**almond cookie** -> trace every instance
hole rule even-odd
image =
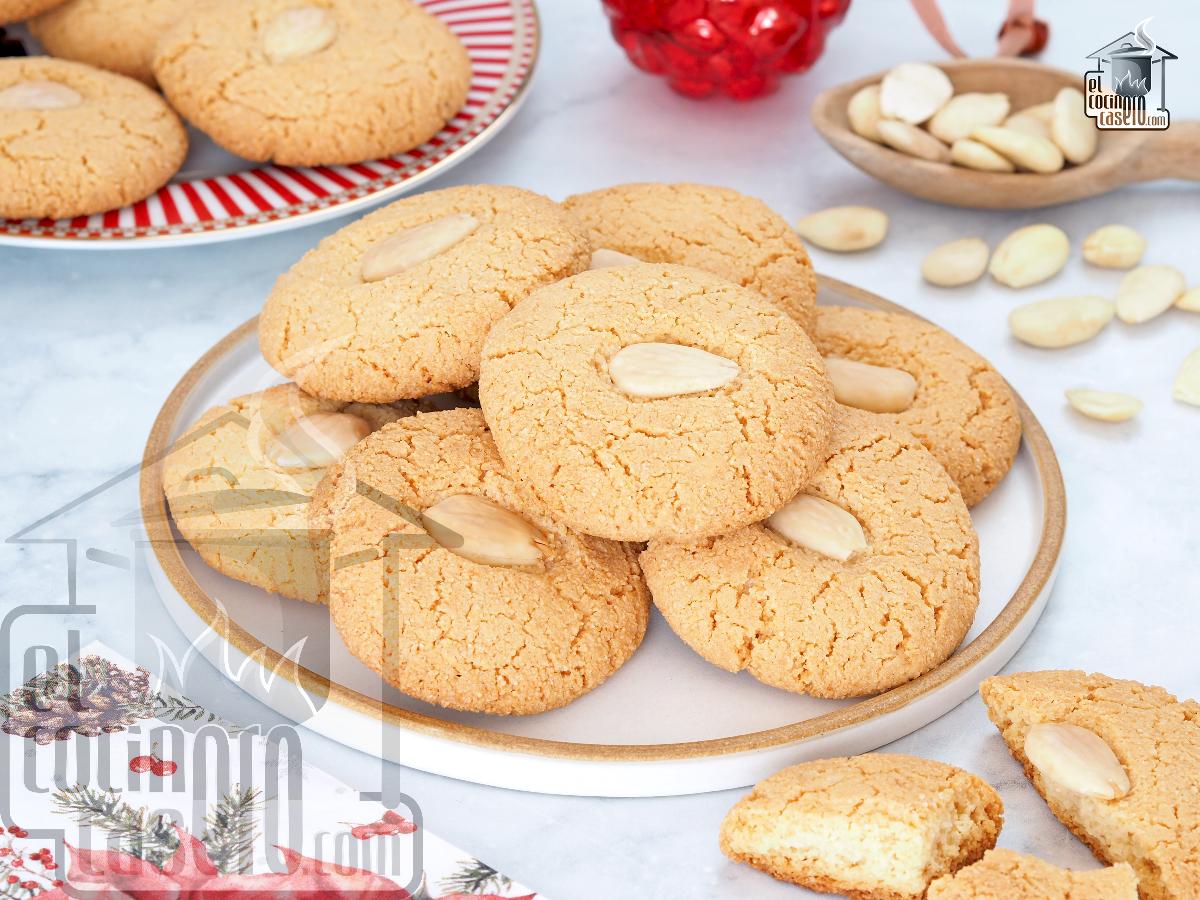
[[[1131,866],[1124,864],[1093,871],[1073,871],[1060,868],[1034,857],[1003,849],[988,850],[981,861],[961,869],[957,873],[940,877],[930,885],[926,900],[1138,900],[1137,879]]]
[[[494,327],[485,344],[479,387],[480,401],[503,458],[519,483],[575,529],[616,540],[687,539],[726,532],[769,515],[800,489],[824,457],[834,402],[818,355],[800,326],[758,294],[701,270],[666,264],[635,264],[586,272],[539,290]]]
[[[157,93],[131,79],[77,63],[41,57],[0,59],[0,218],[62,218],[93,214],[129,204],[155,192],[180,168],[187,151],[187,139],[182,123]]]
[[[155,82],[152,67],[155,44],[164,32],[194,5],[194,0],[69,0],[28,22],[30,30],[50,55],[92,65],[122,74],[153,86]]]
[[[816,277],[806,250],[786,221],[761,201],[726,188],[686,183],[672,184],[646,183],[621,185],[567,198],[563,204],[589,229],[595,248],[618,251],[643,261],[677,263],[705,270],[760,293],[795,319],[810,335],[815,324]]]
[[[903,755],[876,753],[855,757],[817,760],[786,768],[756,785],[751,793],[732,808],[721,825],[720,846],[725,855],[783,879],[823,893],[844,893],[857,900],[920,900],[931,880],[977,860],[994,845],[1003,821],[1003,802],[993,789],[978,777],[943,763]]]
[[[406,0],[210,0],[194,6],[159,40],[153,63],[154,74],[173,107],[225,149],[247,159],[291,165],[347,164],[407,151],[434,136],[464,106],[472,70],[466,51],[445,24]]]
[[[386,423],[415,412],[417,405],[379,406],[320,400],[289,384],[238,397],[209,410],[175,444],[163,462],[163,484],[175,526],[208,565],[230,577],[290,598],[327,603],[328,535],[309,528],[307,512],[311,496],[327,467],[357,440]]]
[[[64,0],[0,0],[0,26],[10,23],[20,21],[39,14],[60,4]]]
[[[313,516],[332,525],[331,617],[350,651],[400,691],[427,702],[455,709],[502,714],[531,714],[563,706],[602,683],[632,655],[644,636],[649,610],[648,596],[631,549],[622,544],[582,535],[554,521],[544,505],[518,491],[500,458],[479,410],[461,410],[417,415],[385,427],[350,451],[322,484],[314,501]]]
[[[706,660],[730,672],[745,670],[768,685],[825,698],[846,698],[885,691],[929,671],[952,654],[971,626],[979,599],[979,542],[959,492],[940,465],[914,437],[885,425],[869,414],[847,409],[836,425],[827,458],[800,495],[766,521],[720,537],[685,543],[652,541],[640,558],[655,603],[675,632]]]
[[[278,280],[264,306],[259,325],[260,345],[267,362],[313,394],[334,399],[385,402],[464,388],[477,381],[482,343],[491,326],[534,289],[587,268],[589,242],[560,207],[543,196],[517,188],[497,186],[465,186],[430,192],[392,203],[325,238]]]
[[[1004,740],[1054,814],[1106,863],[1128,862],[1136,872],[1142,900],[1179,900],[1200,897],[1200,704],[1192,700],[1180,701],[1161,688],[1077,671],[1042,671],[990,678],[981,685],[980,694]]]
[[[876,412],[881,422],[897,424],[921,440],[957,483],[968,506],[977,504],[1000,482],[1010,469],[1020,445],[1021,425],[1015,398],[1007,383],[987,361],[942,329],[908,315],[851,307],[821,306],[814,340],[823,356],[890,370],[885,372],[837,362],[830,363],[830,375],[840,402]],[[909,391],[889,390],[888,375],[902,377],[909,374]]]

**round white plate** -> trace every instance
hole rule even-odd
[[[120,209],[72,219],[0,220],[0,244],[48,247],[123,249],[205,243],[242,238],[302,226],[368,206],[410,191],[467,158],[507,125],[526,96],[538,54],[540,31],[534,0],[415,0],[454,31],[468,51],[472,65],[472,79],[465,107],[436,135],[421,146],[396,156],[344,166],[293,167],[255,164],[225,152],[199,131],[189,127],[190,150],[183,166],[170,183],[149,198]],[[36,51],[36,41],[22,34],[27,46]]]
[[[161,595],[184,632],[225,675],[277,710],[316,731],[365,752],[420,769],[480,783],[550,793],[619,796],[644,796],[702,792],[750,784],[786,765],[810,758],[866,752],[918,729],[964,700],[1009,660],[1030,633],[1049,596],[1065,525],[1065,499],[1057,461],[1043,430],[1022,402],[1024,441],[1013,469],[997,490],[971,512],[982,543],[982,599],[974,625],[959,652],[927,675],[879,696],[855,701],[820,700],[767,687],[745,673],[732,675],[706,663],[679,640],[655,611],[644,643],[631,660],[601,687],[562,709],[528,717],[504,717],[448,711],[399,695],[347,652],[323,607],[283,599],[210,570],[173,529],[163,500],[157,459],[202,411],[235,396],[278,382],[259,354],[253,320],[226,337],[194,366],[169,397],[148,440],[142,478],[143,518],[156,554],[150,565]],[[822,277],[820,301],[900,309],[854,287]]]

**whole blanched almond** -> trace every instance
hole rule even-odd
[[[1017,115],[1026,115],[1042,121],[1045,125],[1049,126],[1053,118],[1054,105],[1054,101],[1053,100],[1026,107],[1017,111]]]
[[[1146,246],[1146,241],[1136,230],[1124,225],[1113,224],[1104,226],[1092,232],[1085,240],[1082,247],[1082,255],[1085,261],[1093,265],[1104,268],[1128,269],[1138,264],[1143,256]]]
[[[1200,284],[1184,292],[1175,302],[1176,308],[1191,312],[1200,312]]]
[[[617,388],[629,396],[644,399],[656,399],[705,392],[719,388],[735,379],[740,371],[738,365],[733,361],[697,348],[678,344],[658,342],[647,342],[630,345],[617,352],[609,362],[609,374]]]
[[[1200,347],[1188,354],[1182,363],[1174,381],[1172,393],[1173,398],[1181,402],[1200,407]]]
[[[949,162],[951,158],[949,148],[926,131],[908,123],[896,120],[882,119],[877,125],[878,133],[885,144],[905,154],[934,162]]]
[[[1086,797],[1107,800],[1119,799],[1129,793],[1131,786],[1128,774],[1108,744],[1092,731],[1075,725],[1055,722],[1034,724],[1027,732],[1024,743],[1025,756],[1046,781],[1059,788]]]
[[[300,6],[278,12],[268,23],[263,33],[263,51],[272,63],[277,64],[309,56],[330,46],[337,38],[337,21],[330,10],[317,6]]]
[[[1122,280],[1115,299],[1117,317],[1127,324],[1140,324],[1156,317],[1171,307],[1184,292],[1186,284],[1183,274],[1175,268],[1164,265],[1147,265],[1129,271]]]
[[[1115,313],[1114,304],[1105,298],[1097,296],[1077,296],[1044,300],[1016,307],[1011,312],[1008,319],[1010,328],[1015,337],[1032,346],[1054,349],[1081,343],[1095,337],[1112,319]]]
[[[1069,257],[1070,247],[1068,236],[1058,227],[1047,224],[1037,224],[1018,229],[1006,237],[997,247],[989,265],[989,271],[998,282],[1014,288],[1022,288],[1045,281],[1060,272]]]
[[[402,231],[376,244],[363,255],[361,266],[361,277],[364,282],[375,282],[399,273],[442,253],[459,243],[478,228],[480,222],[473,216],[466,213],[455,213]]]
[[[600,248],[592,251],[589,269],[596,269],[633,264],[642,262],[635,257],[609,248]]]
[[[1141,410],[1144,405],[1138,398],[1128,394],[1084,389],[1071,389],[1064,392],[1071,407],[1082,414],[1094,419],[1109,422],[1123,422],[1131,418]]]
[[[925,63],[904,63],[895,67],[884,76],[880,89],[880,107],[884,117],[902,121],[915,125],[923,123],[936,113],[953,96],[953,85],[941,69]]]
[[[1009,112],[1010,104],[1008,96],[1002,93],[969,92],[953,96],[928,122],[927,127],[934,136],[946,144],[952,144],[957,140],[969,137],[975,128],[1001,124]]]
[[[860,89],[851,98],[847,107],[847,116],[852,130],[857,134],[869,140],[878,142],[882,140],[876,127],[882,116],[880,105],[880,86],[876,83]]]
[[[439,545],[457,555],[476,563],[495,566],[530,566],[543,564],[550,544],[543,532],[517,514],[485,498],[468,494],[460,494],[446,497],[423,512],[421,518],[426,531]]]
[[[968,138],[964,138],[954,142],[951,148],[951,160],[958,165],[981,171],[1010,173],[1015,171],[1015,165],[1007,159],[986,145]]]
[[[802,218],[796,224],[795,229],[802,238],[824,249],[841,252],[859,251],[878,245],[886,235],[889,223],[887,215],[878,209],[859,206],[832,207]]]
[[[338,461],[349,449],[371,433],[371,426],[367,421],[356,415],[345,413],[317,412],[301,418],[270,441],[266,449],[266,456],[275,465],[284,469],[303,469],[324,468]]]
[[[981,127],[972,132],[971,138],[988,146],[1011,161],[1019,168],[1043,174],[1048,174],[1061,170],[1065,162],[1062,151],[1049,139],[1035,136],[1005,127]]]
[[[1098,140],[1098,131],[1093,121],[1085,113],[1085,101],[1082,93],[1074,88],[1062,88],[1055,99],[1053,107],[1053,116],[1050,127],[1051,138],[1062,152],[1067,161],[1076,164],[1088,162],[1095,154]]]
[[[1049,140],[1051,135],[1050,128],[1050,120],[1034,116],[1027,111],[1014,113],[1003,121],[1002,127],[1031,136]]]
[[[941,245],[930,252],[922,262],[921,272],[926,281],[937,286],[950,287],[965,285],[978,280],[986,270],[990,253],[987,243],[979,238],[963,238]]]
[[[810,494],[800,494],[766,520],[766,526],[790,542],[828,557],[845,561],[868,546],[862,526],[854,516],[839,506],[824,499]]]
[[[909,373],[895,368],[878,366],[838,357],[826,357],[825,362],[836,400],[843,405],[878,413],[899,413],[912,406],[918,383]]]
[[[32,79],[16,83],[0,91],[0,108],[37,110],[69,108],[79,106],[83,101],[82,95],[66,85],[48,80]]]

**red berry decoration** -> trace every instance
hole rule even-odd
[[[151,770],[154,775],[161,777],[173,775],[178,770],[178,765],[174,761],[168,760],[160,760],[156,759],[153,764]]]
[[[676,92],[699,99],[719,92],[739,100],[752,99],[776,89],[781,75],[805,72],[822,54],[827,32],[842,21],[851,0],[602,0],[614,36],[634,64],[649,73],[665,76]]]
[[[140,755],[130,760],[129,769],[131,772],[142,773],[151,771],[156,761],[155,757],[148,755]]]
[[[354,838],[361,840],[369,839],[377,834],[375,825],[371,824],[355,825],[351,830],[351,833]]]

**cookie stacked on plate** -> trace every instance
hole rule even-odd
[[[193,543],[230,526],[219,481],[225,471],[294,502],[293,519],[255,508],[254,528],[305,531],[273,554],[233,550],[204,557],[232,576],[328,606],[350,651],[404,693],[454,709],[527,714],[563,705],[601,683],[631,656],[645,632],[651,598],[680,638],[710,662],[780,688],[825,697],[851,697],[886,690],[928,672],[952,653],[970,628],[979,598],[978,542],[967,509],[1004,477],[1020,440],[1015,401],[989,364],[936,328],[898,314],[815,305],[815,279],[805,249],[780,217],[756,199],[701,185],[627,185],[557,202],[511,187],[469,186],[431,192],[386,206],[323,240],[277,281],[260,318],[260,344],[267,361],[295,385],[235,403],[241,423],[214,409],[179,444],[163,480],[181,531]],[[214,421],[252,436],[239,444],[214,437]]]
[[[53,57],[0,59],[0,217],[72,217],[105,211],[149,196],[181,167],[188,148],[181,115],[223,148],[245,159],[291,165],[350,164],[407,151],[434,136],[463,107],[472,75],[465,48],[445,25],[409,0],[206,0],[0,0],[0,23],[32,16],[29,28]]]

